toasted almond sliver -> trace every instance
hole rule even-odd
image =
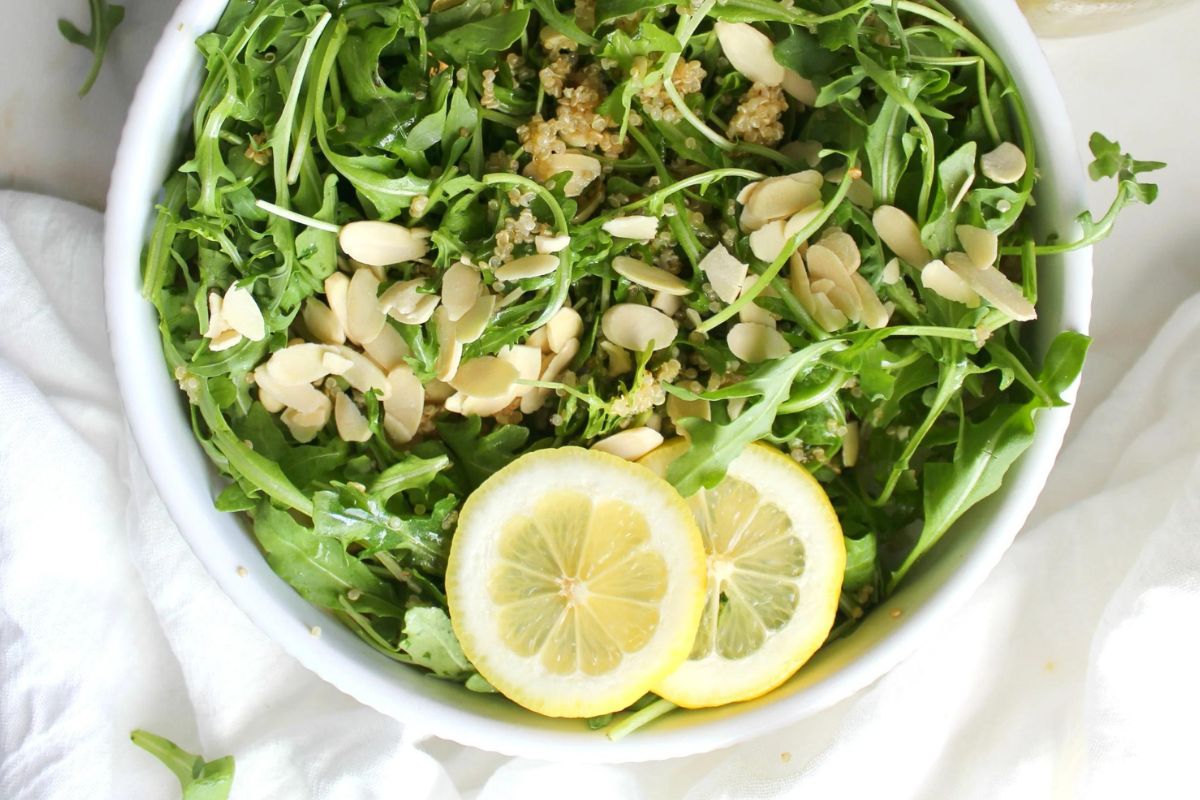
[[[899,259],[893,257],[885,265],[881,275],[882,282],[889,285],[898,282],[901,278],[901,273]]]
[[[352,388],[364,393],[374,390],[381,399],[385,399],[390,396],[391,390],[387,382],[385,373],[366,355],[345,345],[324,345],[325,350],[351,363],[350,367],[340,374],[349,383]]]
[[[1009,184],[1017,182],[1023,177],[1027,167],[1027,158],[1021,149],[1011,142],[1003,142],[990,152],[983,154],[980,158],[980,170],[986,177],[999,184]]]
[[[742,323],[735,324],[729,332],[726,340],[732,354],[743,362],[752,364],[772,359],[780,358],[791,352],[791,348],[781,334],[773,328],[755,323]]]
[[[628,351],[611,342],[603,341],[599,343],[599,347],[607,355],[607,374],[612,378],[629,372],[635,367]]]
[[[325,403],[312,412],[302,412],[293,408],[286,408],[281,415],[281,419],[296,441],[300,443],[306,443],[313,440],[329,421],[331,414],[331,402],[322,394]]]
[[[243,337],[241,333],[232,329],[226,329],[210,339],[208,345],[209,350],[213,352],[219,352],[230,348],[238,344],[242,341]]]
[[[663,293],[680,296],[690,294],[690,288],[687,283],[677,276],[663,269],[650,265],[643,261],[622,255],[614,258],[612,262],[613,269],[620,275],[637,284]]]
[[[451,321],[457,322],[474,306],[479,296],[481,277],[479,271],[474,267],[461,261],[452,265],[443,275],[441,290],[442,303]]]
[[[989,230],[969,225],[958,225],[955,230],[960,243],[973,264],[980,267],[988,267],[994,265],[998,256],[999,243],[997,235]]]
[[[663,436],[657,431],[649,427],[636,427],[624,430],[595,442],[590,449],[611,454],[629,461],[637,461],[663,443]]]
[[[544,327],[546,334],[546,344],[550,351],[557,353],[561,351],[570,340],[578,338],[583,330],[583,322],[579,313],[572,308],[564,306],[560,308]]]
[[[830,249],[822,244],[817,244],[810,247],[805,256],[808,273],[812,282],[824,279],[831,280],[837,288],[852,295],[857,296],[857,292],[851,279],[849,271],[838,256]]]
[[[839,229],[830,229],[823,234],[818,244],[834,252],[842,263],[848,273],[855,273],[861,264],[861,254],[857,244],[852,236]]]
[[[601,319],[601,328],[605,338],[623,348],[640,353],[649,347],[656,351],[671,346],[678,332],[678,327],[672,319],[661,312],[650,307],[628,303],[614,305],[607,310]]]
[[[429,232],[423,229],[411,229],[395,223],[374,220],[353,222],[343,225],[339,233],[339,245],[347,256],[368,266],[381,267],[411,261],[424,257],[428,251]]]
[[[926,264],[921,273],[921,282],[924,287],[949,300],[963,303],[970,307],[978,307],[980,300],[978,294],[967,284],[965,280],[940,259],[935,259]]]
[[[259,390],[259,399],[267,410],[274,413],[280,409],[275,406],[286,406],[305,413],[315,411],[327,398],[323,393],[307,383],[291,386],[280,384],[272,378],[266,365],[261,365],[254,372],[255,382]]]
[[[789,217],[821,200],[820,187],[808,173],[813,171],[807,171],[800,173],[766,179],[760,182],[743,207],[739,222],[745,231],[753,231],[772,220]],[[814,173],[819,180],[821,175]]]
[[[444,307],[437,307],[433,317],[439,349],[436,365],[436,376],[439,380],[447,382],[452,380],[459,367],[463,346],[456,336],[455,325],[449,318]]]
[[[496,305],[497,296],[486,291],[477,298],[470,310],[460,319],[455,324],[455,337],[461,344],[466,344],[476,341],[487,328]]]
[[[326,346],[307,342],[291,345],[274,352],[266,362],[266,370],[272,380],[283,386],[293,386],[312,383],[325,377],[330,374],[330,367],[323,357],[327,354]]]
[[[777,219],[768,222],[750,234],[749,239],[750,248],[755,257],[764,262],[771,263],[780,255],[787,241],[785,234],[787,221],[783,219]]]
[[[774,44],[770,38],[747,23],[739,22],[732,23],[718,21],[714,26],[722,52],[736,70],[750,80],[770,86],[779,86],[784,80],[784,68],[773,56]]]
[[[666,402],[667,416],[676,423],[685,418],[694,417],[706,420],[711,420],[711,405],[709,401],[704,399],[692,400],[686,400],[675,395],[668,395]]]
[[[217,292],[210,292],[208,298],[209,320],[204,336],[208,338],[213,339],[223,332],[230,329],[222,314],[223,297]]]
[[[844,467],[853,467],[857,462],[860,441],[859,432],[859,423],[852,421],[846,422],[846,432],[843,437],[842,442],[842,459]]]
[[[587,186],[601,174],[602,170],[599,160],[591,156],[574,153],[558,153],[534,159],[526,168],[527,174],[542,183],[546,183],[556,175],[565,172],[571,173],[571,177],[564,186],[565,197],[578,197]]]
[[[560,260],[558,256],[547,254],[538,254],[515,259],[500,267],[495,270],[495,278],[505,281],[518,280],[545,275],[550,273],[557,269]]]
[[[657,233],[658,225],[658,220],[654,217],[642,215],[631,215],[611,219],[602,224],[602,229],[615,237],[645,242],[652,240]]]
[[[463,362],[450,382],[457,390],[469,396],[488,399],[507,396],[520,376],[517,367],[508,361],[494,356],[482,356]]]
[[[411,355],[411,350],[407,343],[396,329],[390,324],[385,324],[379,336],[364,346],[365,354],[385,373],[406,362],[405,358]]]
[[[744,205],[748,203],[750,198],[763,181],[759,180],[746,184],[739,192],[736,197],[736,202],[739,204]]]
[[[334,272],[325,279],[324,284],[327,305],[333,313],[344,331],[347,324],[347,298],[350,280],[349,276],[341,272]]]
[[[345,340],[345,332],[341,322],[329,307],[317,297],[308,297],[305,302],[302,311],[302,319],[310,334],[323,344],[343,344]]]
[[[805,106],[814,106],[817,98],[817,91],[813,83],[793,70],[785,68],[784,76],[781,84],[784,91]]]
[[[679,311],[682,306],[682,301],[678,295],[662,291],[656,291],[651,300],[651,306],[657,309],[667,315],[672,317]]]
[[[554,254],[566,249],[570,244],[571,239],[569,235],[559,235],[551,236],[539,234],[534,237],[535,248],[537,253],[542,254]]]
[[[1037,315],[1034,307],[1017,286],[998,270],[991,266],[978,267],[963,253],[953,252],[946,255],[946,266],[962,279],[975,292],[1014,320],[1025,321],[1035,319]]]
[[[221,311],[225,321],[229,326],[251,341],[261,341],[266,335],[264,318],[250,291],[244,287],[233,285],[227,290],[223,299]]]
[[[861,309],[861,320],[868,328],[877,329],[885,327],[891,316],[867,280],[857,273],[852,273],[851,278],[857,290]]]
[[[543,370],[540,379],[548,382],[555,381],[577,353],[579,348],[579,339],[570,339],[561,350],[552,356]],[[550,393],[549,389],[541,387],[535,387],[520,400],[520,411],[524,414],[530,414],[540,409],[544,404]]]
[[[717,244],[700,262],[698,267],[705,276],[719,298],[726,303],[732,302],[739,296],[748,271],[748,264],[741,262],[728,251],[723,244]]]
[[[391,418],[408,433],[403,441],[408,441],[417,431],[423,415],[425,399],[425,389],[409,367],[405,365],[391,370],[386,377],[386,382],[389,388],[389,395],[384,401],[385,416]]]
[[[874,210],[872,221],[877,233],[892,252],[903,260],[916,267],[921,268],[931,260],[932,256],[921,241],[919,229],[912,217],[902,210],[890,205],[883,205]]]
[[[540,377],[542,364],[542,353],[540,349],[526,345],[511,345],[503,348],[498,352],[498,357],[512,365],[517,371],[519,380],[537,381]],[[517,384],[512,387],[511,393],[513,397],[522,397],[535,387]]]
[[[341,439],[348,442],[366,442],[372,437],[370,427],[365,417],[346,392],[339,391],[335,396],[334,405],[334,419],[336,428]]]
[[[370,269],[359,269],[351,277],[347,293],[346,306],[347,317],[345,331],[348,339],[357,344],[365,344],[378,336],[385,322],[385,314],[380,308],[378,296],[380,281]]]

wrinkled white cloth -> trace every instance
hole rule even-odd
[[[1192,418],[1200,370],[1200,298],[1185,300],[1135,367],[1086,420],[1078,420],[1032,523],[976,596],[908,660],[868,690],[791,728],[718,753],[654,764],[604,767],[513,760],[418,736],[321,682],[263,636],[208,578],[167,517],[128,440],[109,364],[101,299],[100,216],[77,205],[0,191],[0,797],[10,800],[174,797],[173,776],[127,741],[130,730],[142,726],[210,757],[236,755],[235,800],[266,798],[605,798],[754,798],[875,796],[893,798],[1112,798],[1177,796],[1190,785],[1196,721],[1200,716],[1200,427]]]

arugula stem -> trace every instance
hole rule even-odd
[[[841,371],[835,371],[833,375],[824,383],[807,394],[791,397],[780,405],[778,410],[778,414],[798,413],[820,405],[837,394],[845,384],[848,375]]]
[[[1032,248],[1034,255],[1040,256],[1061,254],[1091,246],[1106,238],[1111,234],[1120,211],[1129,201],[1130,191],[1126,185],[1121,184],[1115,197],[1106,213],[1089,233],[1076,241],[1038,245]],[[1005,246],[1000,248],[1001,255],[1022,255],[1025,248],[1024,244],[1020,246]]]
[[[659,698],[645,707],[628,715],[622,719],[615,721],[602,729],[611,741],[617,741],[678,707],[666,699]]]
[[[708,15],[716,4],[716,0],[705,0],[692,14],[680,13],[676,35],[680,48],[678,52],[672,53],[667,56],[661,69],[661,79],[662,85],[668,96],[682,117],[702,135],[720,149],[727,151],[733,149],[734,143],[713,130],[691,110],[679,93],[673,82],[673,72],[689,40],[702,20]]]
[[[288,170],[289,154],[295,113],[301,90],[312,54],[321,35],[333,15],[327,10],[306,36],[304,45],[295,70],[291,75],[285,103],[271,137],[272,160],[274,177],[276,186],[276,202],[281,205],[286,205],[289,201],[289,184],[295,179],[289,180]],[[296,167],[297,175],[299,168],[298,163]]]
[[[819,326],[792,292],[789,284],[781,277],[777,275],[771,280],[771,286],[796,320],[802,325],[809,337],[816,341],[824,340],[830,337],[829,333]]]
[[[260,199],[255,202],[256,206],[273,215],[316,229],[336,234],[340,232],[342,226],[304,215],[265,200]]]
[[[668,197],[678,192],[696,185],[706,186],[716,180],[729,177],[742,177],[753,181],[764,179],[765,175],[759,172],[746,169],[729,167],[712,169],[686,177],[664,188],[622,206],[614,210],[613,214],[618,216],[624,213],[649,205],[652,211],[661,209],[662,202]]]

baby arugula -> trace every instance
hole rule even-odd
[[[174,743],[160,736],[139,729],[131,733],[132,742],[158,759],[179,779],[182,791],[182,800],[227,800],[233,784],[235,766],[233,756],[227,756],[211,761],[205,761],[203,757],[186,752]]]
[[[82,97],[90,91],[98,75],[106,53],[109,39],[116,28],[123,21],[125,13],[124,6],[107,2],[106,0],[89,0],[89,9],[91,24],[90,30],[85,34],[75,24],[64,18],[58,19],[58,28],[62,36],[69,42],[89,49],[94,54],[91,67],[78,93]]]

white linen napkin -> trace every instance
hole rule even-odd
[[[142,726],[212,758],[233,753],[238,763],[232,798],[558,798],[760,798],[874,796],[891,798],[1117,798],[1176,795],[1190,784],[1195,719],[1200,718],[1200,538],[1200,426],[1191,418],[1200,377],[1200,297],[1185,301],[1138,364],[1088,420],[1078,420],[1034,519],[976,597],[912,657],[868,690],[791,728],[717,753],[655,764],[603,767],[513,760],[418,736],[318,680],[263,636],[217,588],[186,547],[157,498],[127,437],[107,354],[101,297],[100,215],[79,206],[29,195],[0,191],[0,796],[7,800],[174,797],[175,778],[127,740],[131,729]]]

